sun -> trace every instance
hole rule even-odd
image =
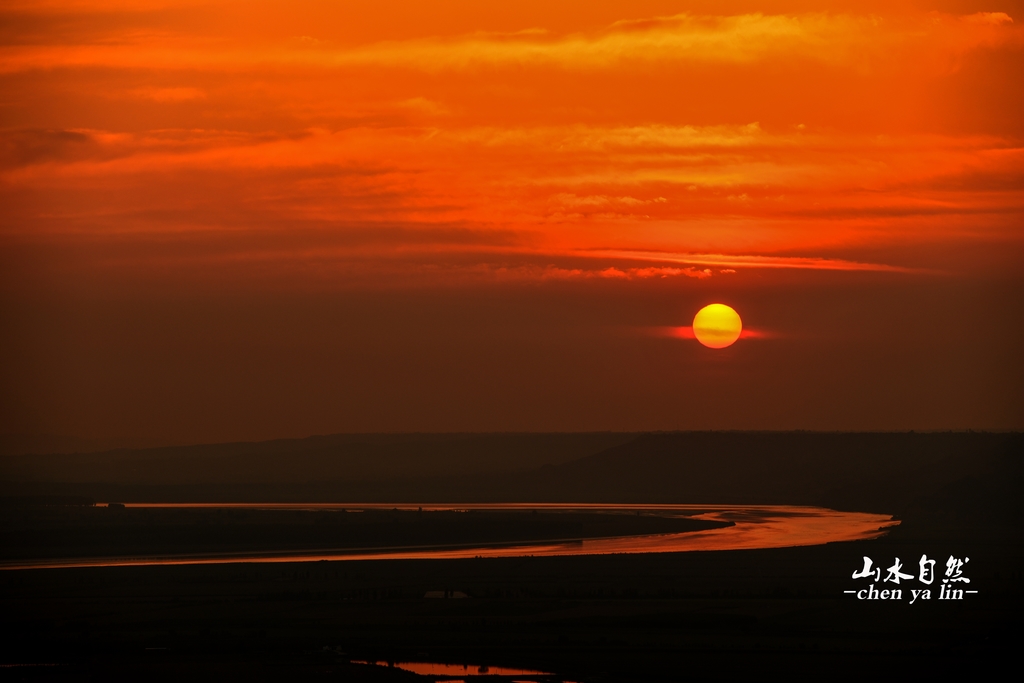
[[[704,307],[698,311],[693,320],[693,333],[697,340],[706,347],[718,349],[730,346],[739,338],[742,330],[742,322],[737,312],[729,306],[717,302]]]

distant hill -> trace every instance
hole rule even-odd
[[[441,481],[527,471],[584,457],[636,438],[634,434],[586,433],[576,434],[347,434],[247,443],[234,443],[140,449],[118,449],[95,453],[36,454],[0,457],[0,495],[51,494],[91,495],[105,498],[190,500],[271,499],[305,499],[309,496],[336,498],[339,492],[357,496],[367,485],[374,490],[389,482]]]
[[[573,462],[544,467],[508,485],[506,492],[524,499],[614,502],[799,504],[903,514],[927,508],[930,516],[943,512],[958,519],[1005,514],[1020,518],[1024,467],[1024,435],[983,433],[686,432],[639,435],[636,439]]]
[[[294,440],[103,452],[88,454],[0,457],[0,496],[89,496],[96,500],[188,502],[273,501],[366,502],[519,501],[798,504],[899,514],[925,509],[931,519],[946,513],[957,520],[974,516],[1020,518],[1024,434],[973,433],[682,432],[634,434],[518,434],[336,435]]]

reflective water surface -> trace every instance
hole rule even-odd
[[[617,513],[634,513],[733,522],[733,526],[685,533],[560,540],[497,545],[392,547],[361,549],[318,550],[306,552],[259,552],[133,557],[80,558],[31,562],[8,562],[0,565],[0,569],[152,565],[214,564],[249,562],[270,563],[329,560],[334,561],[424,559],[445,559],[501,557],[590,555],[779,548],[876,538],[900,523],[888,515],[858,512],[842,512],[819,507],[774,505],[600,504],[551,503],[447,504],[247,504],[126,504],[129,508],[228,508],[362,511],[367,510],[524,510]]]
[[[556,675],[546,672],[526,669],[483,665],[455,664],[450,664],[427,662],[393,662],[392,666],[418,674],[432,676],[438,679],[454,683],[464,677],[471,678],[477,676],[504,676],[527,677],[532,680],[536,677],[552,677]],[[356,661],[352,663],[384,666],[388,666],[387,662]]]

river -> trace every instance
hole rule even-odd
[[[731,522],[733,526],[683,533],[552,540],[499,545],[476,544],[469,546],[413,546],[277,552],[258,552],[122,557],[51,559],[43,561],[13,561],[0,564],[0,569],[124,566],[306,562],[317,561],[406,560],[628,554],[776,548],[816,545],[833,542],[863,540],[879,537],[899,522],[884,514],[837,511],[821,507],[772,505],[601,504],[559,503],[401,504],[330,503],[326,504],[256,503],[166,503],[162,504],[125,504],[132,508],[234,508],[292,510],[343,510],[354,512],[365,510],[466,510],[625,513],[667,516],[684,516],[696,519]]]

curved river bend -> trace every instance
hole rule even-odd
[[[632,512],[718,521],[733,522],[733,526],[684,533],[561,540],[498,545],[387,547],[382,548],[299,551],[90,558],[3,563],[0,569],[247,563],[268,563],[318,561],[449,559],[499,557],[595,555],[780,548],[876,538],[900,523],[888,515],[857,512],[842,512],[820,507],[771,505],[684,505],[529,503],[474,504],[352,504],[128,504],[129,507],[174,508],[227,508],[313,510],[501,510],[621,513]]]

